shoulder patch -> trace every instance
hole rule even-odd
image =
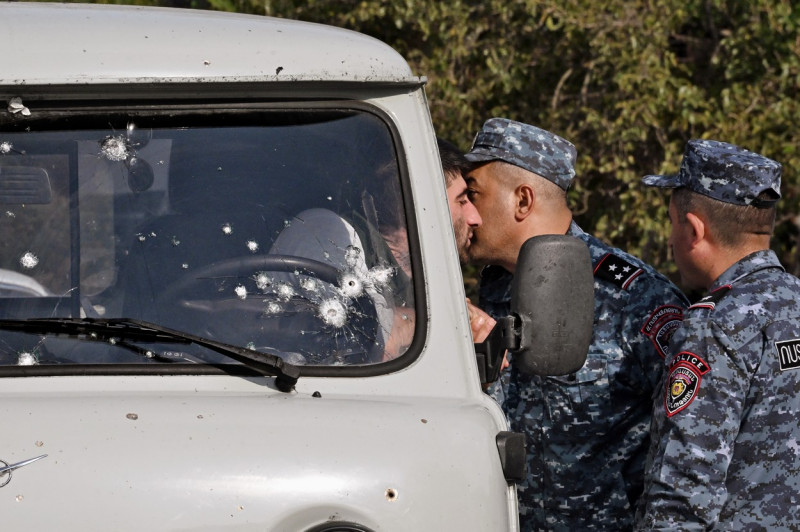
[[[644,271],[623,259],[613,254],[607,254],[599,261],[594,270],[595,277],[609,282],[625,290],[629,287],[634,280]]]
[[[701,308],[706,309],[713,310],[718,302],[731,291],[731,285],[724,285],[705,296],[697,302],[689,307],[688,310],[701,309]]]
[[[672,335],[682,322],[683,318],[683,308],[673,305],[665,305],[658,308],[649,315],[640,331],[645,335],[650,338],[654,345],[658,354],[664,359],[667,351],[669,341]]]
[[[796,369],[800,368],[800,339],[791,339],[793,340],[777,341],[776,340],[775,345],[779,361],[781,371]]]
[[[671,417],[689,406],[697,395],[702,378],[710,369],[709,365],[701,358],[693,353],[685,351],[678,354],[670,363],[669,374],[666,382],[665,399],[666,416]]]

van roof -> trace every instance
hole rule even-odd
[[[0,71],[0,86],[153,83],[173,82],[294,81],[419,82],[404,59],[389,46],[371,37],[351,31],[324,25],[270,17],[187,9],[108,5],[1,2],[0,9],[3,30],[0,34],[0,51],[3,67]]]

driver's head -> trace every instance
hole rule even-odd
[[[470,164],[459,149],[451,143],[442,139],[437,139],[438,146],[444,174],[449,207],[455,235],[457,248],[460,260],[463,264],[468,261],[468,251],[473,234],[473,229],[481,225],[482,221],[478,211],[469,199],[467,194],[468,190],[464,176],[469,170]]]

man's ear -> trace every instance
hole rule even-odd
[[[519,221],[523,220],[533,213],[536,201],[536,194],[533,188],[528,184],[523,183],[514,190],[515,210],[515,218]]]
[[[692,247],[695,247],[703,241],[708,239],[708,228],[705,220],[696,214],[690,212],[686,214],[687,221],[692,229],[692,234],[691,243]]]

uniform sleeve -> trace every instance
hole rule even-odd
[[[650,396],[661,382],[664,360],[668,353],[670,338],[682,322],[687,303],[683,294],[666,283],[657,279],[647,284],[643,284],[644,290],[632,293],[629,301],[624,310],[624,326],[622,342],[633,356],[630,365],[631,385],[637,387],[640,393]]]
[[[749,380],[743,363],[744,349],[733,345],[725,333],[711,321],[695,324],[690,321],[685,322],[673,337],[673,355],[668,357],[662,393],[657,394],[654,402],[652,443],[645,476],[645,486],[637,517],[637,530],[704,530],[712,528],[718,517],[727,495],[725,481],[739,427],[743,404]]]

